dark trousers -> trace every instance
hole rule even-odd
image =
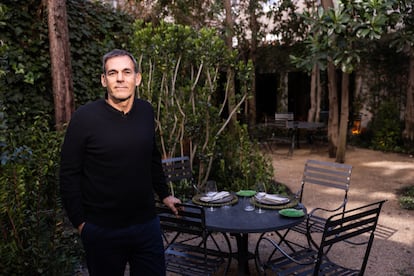
[[[110,229],[102,227],[86,222],[81,234],[82,241],[84,246],[89,274],[91,276],[123,276],[127,263],[129,263],[130,271],[131,276],[141,275],[146,276],[165,275],[165,263],[163,243],[161,233],[159,219],[158,217],[144,224],[140,224],[118,229]]]

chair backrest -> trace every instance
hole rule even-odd
[[[329,269],[329,266],[325,266],[328,268],[321,268],[322,258],[326,247],[330,247],[335,244],[342,241],[348,241],[352,238],[360,236],[364,234],[367,236],[365,243],[357,243],[360,244],[365,244],[366,247],[359,275],[363,275],[365,270],[374,237],[374,233],[376,228],[380,212],[385,200],[362,206],[357,208],[333,215],[327,219],[319,248],[317,261],[315,264],[314,275],[318,275],[320,269]],[[332,275],[326,272],[322,274]]]
[[[299,197],[300,202],[302,202],[304,197],[307,197],[307,192],[310,193],[310,189],[306,188],[306,186],[318,186],[324,189],[319,188],[315,191],[318,194],[325,191],[329,188],[338,189],[342,192],[338,196],[341,200],[340,204],[343,205],[344,211],[347,200],[349,187],[351,179],[352,167],[351,165],[332,162],[313,160],[307,160],[305,164],[304,169]],[[316,199],[318,206],[314,206],[319,208],[321,203],[317,197]],[[338,207],[338,203],[334,202],[335,207]]]
[[[293,121],[294,119],[294,114],[292,113],[275,113],[275,126],[281,128],[286,128],[289,121]]]
[[[180,157],[176,157],[162,160],[162,162],[163,168],[167,183],[171,182],[175,182],[183,180],[187,180],[190,182],[194,181],[193,180],[193,175],[190,160],[188,156],[184,156]]]
[[[187,204],[177,204],[176,206],[178,207],[179,213],[178,215],[173,214],[170,208],[159,202],[158,202],[156,206],[156,211],[160,219],[161,228],[165,231],[171,231],[176,232],[182,234],[187,234],[199,236],[203,237],[207,232],[205,225],[205,212],[203,207],[195,205]]]

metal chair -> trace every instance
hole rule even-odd
[[[318,249],[310,248],[305,248],[301,250],[289,253],[277,242],[263,235],[257,243],[255,251],[255,262],[259,273],[266,273],[270,270],[279,275],[363,275],[367,264],[374,238],[374,234],[382,206],[385,201],[381,201],[338,213],[329,217],[324,225],[322,236]],[[353,252],[355,252],[357,245],[365,247],[362,253],[362,259],[359,268],[349,268],[337,262],[332,261],[328,256],[329,250],[340,242],[349,242],[353,245]],[[267,245],[273,249],[269,255],[265,254],[265,249]],[[345,246],[341,243],[340,246]]]
[[[349,187],[351,179],[352,165],[338,163],[314,160],[307,160],[305,164],[301,184],[301,188],[296,195],[299,202],[309,209],[308,201],[312,196],[317,202],[318,206],[309,210],[306,220],[302,223],[294,227],[287,230],[283,235],[279,232],[275,232],[281,239],[280,243],[287,242],[287,236],[290,231],[294,231],[306,235],[308,246],[313,245],[317,247],[317,243],[314,236],[315,233],[321,233],[324,229],[326,220],[328,216],[335,212],[344,212],[347,204]],[[318,195],[323,192],[331,192],[332,202],[324,202],[318,201]],[[290,241],[290,244],[295,244],[294,242]]]
[[[165,254],[167,271],[182,275],[212,275],[219,271],[223,271],[223,275],[226,275],[230,267],[232,254],[230,241],[227,235],[220,233],[213,233],[206,229],[205,222],[205,213],[203,207],[189,204],[178,204],[179,212],[178,216],[174,215],[170,209],[158,201],[157,206],[157,212],[160,219],[161,226],[164,231],[169,231],[173,236],[166,245]],[[217,235],[221,235],[223,242],[216,241]]]

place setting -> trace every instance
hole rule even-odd
[[[266,209],[279,210],[279,214],[283,216],[290,217],[300,217],[305,214],[301,207],[301,206],[296,198],[288,196],[276,194],[271,194],[266,192],[265,184],[259,182],[257,186],[257,191],[250,201],[257,208],[255,213],[264,213]]]
[[[218,191],[216,182],[212,180],[206,181],[205,190],[204,194],[199,194],[195,195],[192,199],[193,203],[199,205],[209,207],[207,211],[216,211],[215,207],[229,207],[234,204],[238,202],[238,198],[234,194],[227,191]]]

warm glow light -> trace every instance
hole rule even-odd
[[[351,131],[352,135],[359,135],[361,132],[361,122],[360,120],[356,120],[353,122],[353,126]]]

